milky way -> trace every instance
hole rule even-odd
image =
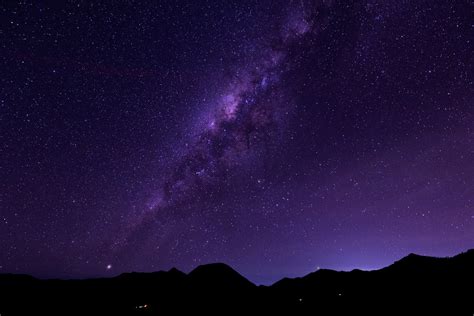
[[[269,143],[282,142],[286,122],[295,105],[288,92],[281,84],[280,79],[291,65],[286,55],[288,49],[298,40],[303,40],[306,33],[311,32],[313,24],[312,17],[306,13],[305,6],[313,7],[300,1],[297,6],[290,6],[287,15],[280,23],[279,34],[263,43],[256,43],[262,50],[249,58],[248,63],[238,67],[225,84],[220,94],[209,108],[201,109],[204,113],[196,115],[199,119],[196,130],[182,149],[178,149],[176,160],[171,163],[158,186],[157,192],[153,193],[144,210],[127,219],[126,231],[121,233],[121,238],[113,242],[112,249],[132,246],[136,249],[135,242],[143,243],[143,235],[159,235],[153,242],[160,249],[160,239],[166,238],[174,226],[183,226],[182,219],[190,216],[199,209],[188,211],[186,205],[191,203],[195,208],[197,201],[204,199],[212,199],[218,188],[239,168],[247,168],[249,164],[256,164],[258,159],[269,152]],[[322,3],[314,6],[317,10],[327,6],[326,4]],[[140,235],[139,241],[133,239],[134,235]]]
[[[0,4],[0,260],[0,272],[26,273],[41,277],[103,277],[131,271],[155,271],[174,267],[188,271],[203,263],[225,262],[256,283],[270,283],[284,276],[299,276],[322,267],[336,269],[376,269],[412,252],[437,256],[452,255],[473,247],[474,218],[473,45],[472,4],[467,1],[418,0],[310,1],[265,0],[217,1],[167,0],[155,2],[99,3],[85,2],[46,4],[31,2]]]

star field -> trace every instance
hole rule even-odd
[[[26,273],[41,277],[75,277],[110,276],[129,271],[154,271],[175,267],[187,271],[203,263],[225,262],[256,283],[269,283],[285,276],[301,276],[320,267],[338,269],[377,269],[411,252],[445,257],[474,247],[474,134],[473,3],[469,1],[335,1],[203,1],[118,2],[112,3],[72,2],[62,4],[23,2],[0,4],[0,272]]]

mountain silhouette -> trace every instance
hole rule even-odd
[[[216,263],[212,264],[208,264],[199,266],[189,273],[188,278],[191,284],[195,286],[208,289],[231,290],[250,290],[256,287],[255,285],[226,264],[220,263]]]
[[[253,284],[229,266],[225,264],[221,263],[213,263],[199,266],[193,270],[189,274],[189,278],[197,282],[205,281],[208,282],[215,282],[215,285],[227,286],[228,284],[223,283],[224,280],[230,280],[237,285],[248,286],[253,286]]]
[[[0,311],[1,315],[126,315],[150,314],[163,315],[193,314],[238,315],[246,314],[331,315],[383,315],[388,314],[415,315],[473,315],[474,309],[474,249],[449,258],[436,258],[411,254],[380,270],[368,271],[355,270],[344,272],[322,269],[298,278],[285,278],[269,286],[257,286],[228,266],[222,263],[202,265],[186,274],[174,268],[170,270],[150,273],[124,273],[115,277],[81,280],[42,280],[26,275],[0,274]]]

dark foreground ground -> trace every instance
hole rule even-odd
[[[224,264],[214,264],[199,266],[188,275],[174,269],[166,272],[146,273],[130,273],[107,279],[69,280],[41,280],[25,275],[0,275],[0,316],[19,315],[206,315],[212,314],[225,315],[415,315],[474,315],[474,249],[450,258],[431,258],[412,254],[383,269],[375,271],[363,271],[339,272],[328,270],[320,270],[300,278],[282,280],[268,287],[255,285]]]

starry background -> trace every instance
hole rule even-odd
[[[336,269],[376,269],[412,252],[429,255],[446,256],[474,247],[474,87],[473,80],[474,3],[470,1],[411,0],[311,1],[202,1],[145,1],[102,3],[77,1],[64,3],[5,2],[0,7],[0,273],[26,273],[41,277],[77,278],[114,275],[128,271],[154,271],[174,267],[187,271],[202,263],[226,262],[254,282],[268,284],[285,276],[299,276],[322,267]]]

